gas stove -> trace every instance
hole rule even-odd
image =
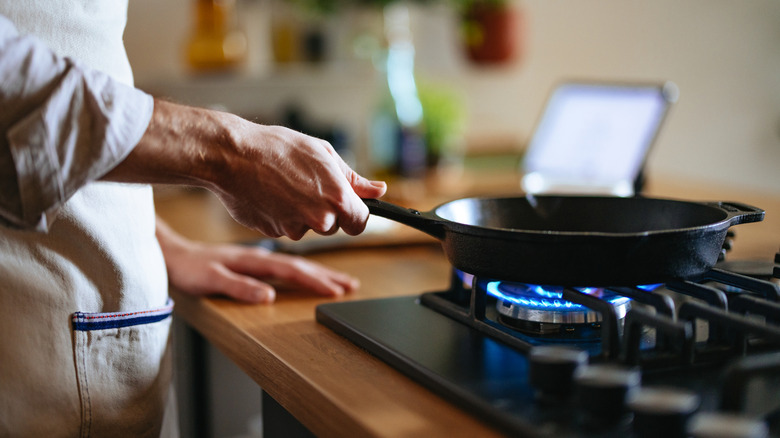
[[[780,257],[779,252],[772,264],[721,264],[698,278],[635,287],[589,288],[532,285],[475,277],[453,269],[448,289],[411,296],[325,304],[317,307],[317,320],[433,391],[512,436],[570,437],[780,436]]]

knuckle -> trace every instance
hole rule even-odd
[[[311,229],[316,232],[320,234],[325,234],[334,232],[338,222],[335,212],[325,211],[314,219],[311,225]]]
[[[289,238],[295,241],[300,240],[305,234],[309,228],[303,225],[291,225],[285,229],[283,234]]]
[[[351,186],[355,186],[360,182],[361,178],[359,174],[351,169],[348,169],[347,173],[347,177],[349,182]]]

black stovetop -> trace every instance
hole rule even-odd
[[[667,424],[680,420],[667,413],[657,418],[626,406],[631,395],[650,393],[652,389],[696,396],[695,413],[729,414],[770,431],[773,436],[780,433],[780,321],[778,301],[780,287],[766,280],[746,291],[741,277],[718,270],[700,281],[673,283],[670,295],[682,295],[682,302],[696,302],[681,309],[680,300],[669,310],[669,301],[648,299],[643,292],[634,299],[628,317],[613,322],[617,332],[612,334],[601,324],[593,324],[603,335],[594,341],[529,335],[500,324],[495,299],[479,289],[486,283],[476,278],[473,289],[464,288],[455,275],[450,290],[402,297],[325,304],[317,307],[317,320],[451,402],[513,436],[650,436],[666,430]],[[533,353],[552,347],[586,352],[587,362],[577,370],[614,367],[640,378],[618,403],[610,392],[601,392],[592,404],[622,411],[616,416],[583,404],[586,383],[572,383],[562,393],[546,394],[531,370]],[[724,310],[730,302],[735,309],[751,308],[750,317]],[[713,276],[725,285],[724,292],[710,292]],[[629,342],[628,326],[643,339]],[[629,296],[637,294],[636,289],[618,288]],[[723,315],[733,313],[735,320],[722,321]],[[757,312],[753,300],[768,308]],[[647,429],[648,417],[652,426],[663,425],[660,429]],[[683,419],[687,421],[695,412],[688,412]],[[741,287],[730,285],[736,277]],[[573,380],[572,371],[564,379]],[[748,300],[753,307],[740,302]],[[680,430],[679,425],[667,430]],[[659,295],[658,290],[646,293]]]

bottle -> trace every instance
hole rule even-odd
[[[424,175],[426,167],[426,147],[424,139],[423,118],[423,108],[418,95],[414,74],[414,58],[415,52],[410,29],[409,11],[405,5],[394,3],[385,7],[384,12],[385,34],[388,46],[385,56],[378,61],[377,68],[382,74],[382,90],[379,102],[372,121],[371,132],[371,154],[375,176],[382,178],[397,176],[408,178],[420,178]]]
[[[195,21],[193,32],[187,44],[187,63],[194,71],[213,72],[234,70],[242,64],[247,55],[247,43],[246,36],[238,29],[234,0],[196,0]]]

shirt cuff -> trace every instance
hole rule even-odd
[[[84,68],[73,62],[45,102],[12,127],[8,133],[8,141],[15,164],[22,207],[21,225],[45,232],[56,213],[77,190],[90,182],[100,178],[126,158],[142,137],[151,119],[154,104],[151,96],[139,90],[121,83],[98,71]]]

